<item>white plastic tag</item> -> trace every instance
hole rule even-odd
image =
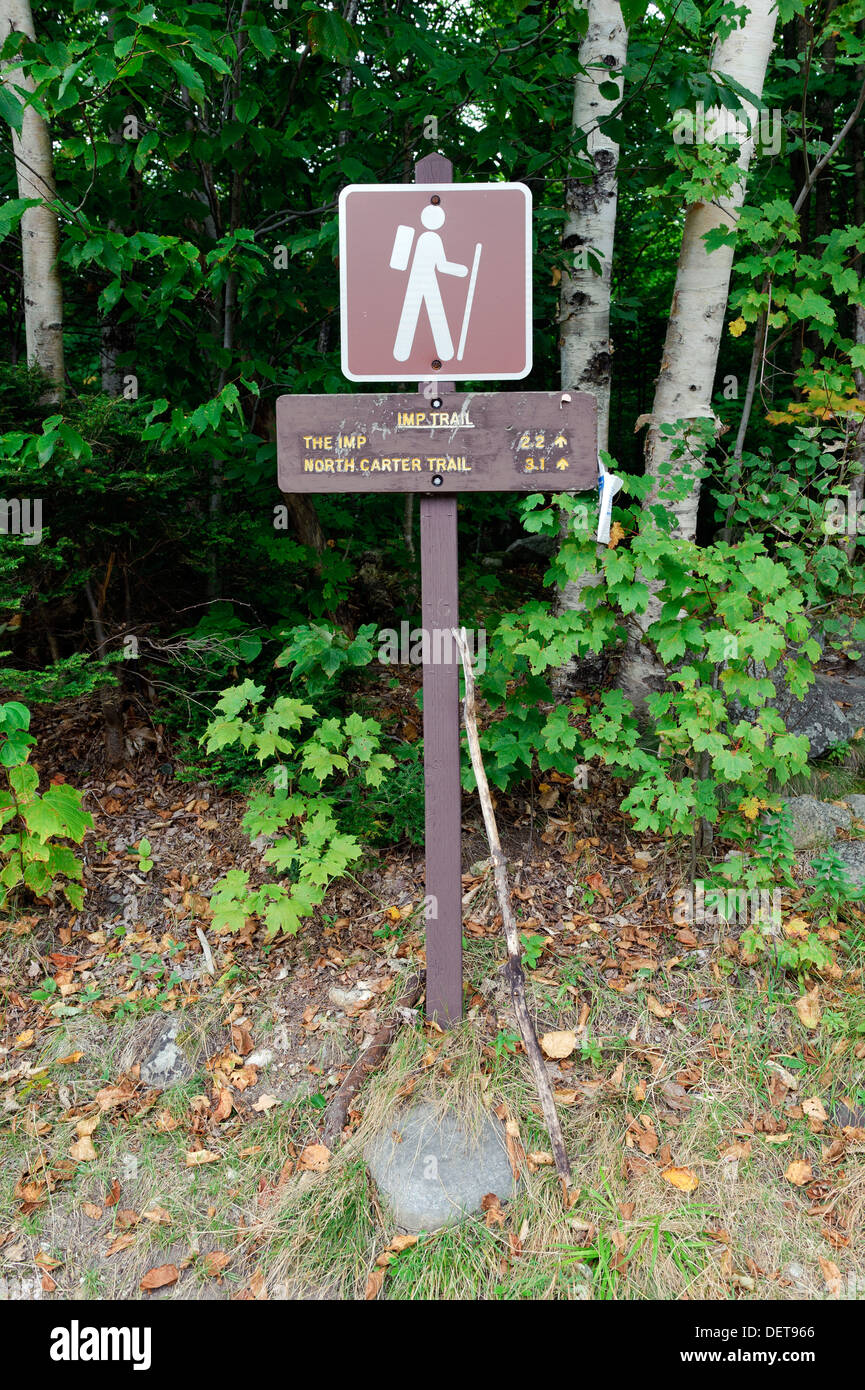
[[[598,460],[598,473],[599,509],[597,539],[598,544],[608,544],[610,539],[610,533],[611,511],[614,498],[623,487],[623,480],[606,469],[599,455]]]

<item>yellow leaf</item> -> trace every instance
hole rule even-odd
[[[571,1030],[546,1032],[540,1039],[542,1049],[547,1057],[553,1059],[560,1059],[567,1058],[574,1050],[576,1046],[576,1033]]]
[[[747,819],[751,821],[755,820],[763,804],[757,796],[752,796],[740,802],[738,808]]]
[[[673,1012],[672,1006],[663,1005],[650,993],[647,997],[647,1004],[650,1011],[653,1015],[660,1019],[664,1019],[670,1017]]]
[[[809,1118],[822,1123],[827,1121],[828,1117],[827,1112],[821,1100],[816,1096],[807,1099],[803,1101],[802,1106],[803,1111]]]
[[[678,1190],[688,1193],[695,1191],[699,1183],[699,1178],[693,1171],[687,1168],[671,1167],[662,1172],[662,1177]]]
[[[841,1274],[840,1270],[836,1264],[822,1256],[818,1257],[821,1270],[829,1292],[832,1296],[836,1298],[840,1297],[841,1291]]]
[[[737,338],[741,336],[745,331],[747,327],[747,323],[743,317],[739,316],[729,324],[729,331],[731,335]]]
[[[189,1151],[186,1155],[186,1166],[191,1167],[214,1162],[219,1161],[221,1156],[214,1152],[203,1149],[201,1150]]]
[[[618,521],[614,521],[611,526],[610,531],[610,539],[608,543],[608,548],[612,549],[616,548],[618,544],[624,537],[626,533],[624,529]]]
[[[809,922],[801,917],[795,916],[787,922],[783,924],[783,932],[788,936],[800,938],[804,938],[808,935],[810,928]]]
[[[72,1144],[69,1150],[70,1157],[77,1162],[87,1162],[96,1160],[97,1154],[91,1138],[87,1134]]]
[[[527,1161],[530,1166],[533,1165],[539,1167],[552,1165],[554,1161],[552,1153],[545,1151],[532,1151],[527,1156]]]
[[[785,1173],[785,1178],[792,1184],[798,1186],[803,1186],[812,1180],[812,1169],[810,1164],[807,1160],[797,1159],[790,1163]]]
[[[328,1170],[331,1155],[330,1150],[323,1144],[312,1144],[307,1146],[302,1150],[299,1160],[299,1168],[322,1173]]]
[[[819,1000],[819,986],[815,985],[812,989],[806,992],[795,1004],[795,1009],[801,1023],[808,1029],[815,1029],[821,1021],[822,1012]]]

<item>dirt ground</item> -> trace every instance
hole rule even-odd
[[[80,914],[38,904],[0,932],[0,1298],[461,1298],[859,1298],[865,1288],[861,1217],[865,1194],[865,1026],[861,913],[824,932],[833,968],[797,977],[742,952],[739,927],[673,921],[671,904],[686,871],[669,841],[628,829],[615,782],[596,779],[590,794],[554,782],[498,804],[538,1034],[572,1033],[568,1054],[547,1062],[574,1169],[574,1185],[563,1201],[501,972],[505,952],[475,799],[464,804],[465,1023],[444,1034],[424,1021],[422,1007],[399,1021],[395,1045],[353,1104],[340,1146],[322,1151],[319,1134],[328,1100],[424,961],[422,856],[400,849],[373,855],[329,893],[323,911],[296,937],[267,945],[252,919],[239,934],[212,929],[207,894],[227,866],[261,872],[260,850],[241,831],[242,799],[174,780],[152,739],[141,739],[141,760],[119,776],[75,776],[75,729],[64,734],[67,776],[85,789],[95,825],[84,843],[86,906]],[[409,1097],[511,1121],[511,1160],[520,1184],[513,1201],[446,1231],[402,1241],[363,1164],[369,1135],[388,1128]],[[158,1057],[171,1054],[177,1074],[153,1079]],[[796,890],[784,899],[784,924],[798,922]],[[54,769],[60,752],[45,739],[39,754]],[[143,837],[152,845],[148,869],[135,848]]]

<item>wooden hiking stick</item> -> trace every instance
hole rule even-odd
[[[505,861],[501,848],[488,782],[483,764],[478,736],[473,669],[465,628],[458,631],[451,629],[460,653],[465,676],[464,718],[470,754],[492,859],[495,886],[502,917],[508,954],[506,971],[513,1005],[523,1043],[531,1066],[552,1148],[556,1168],[566,1196],[571,1179],[571,1171],[563,1135],[544,1061],[528,1009],[518,930],[510,904],[510,892]]]

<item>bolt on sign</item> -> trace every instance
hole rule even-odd
[[[419,393],[281,396],[276,407],[279,487],[286,493],[419,493],[420,499],[421,620],[425,637],[458,629],[457,501],[459,494],[478,491],[551,492],[594,490],[598,483],[595,397],[569,392],[455,392],[454,380],[520,379],[531,369],[531,197],[523,185],[452,185],[450,161],[433,154],[417,162],[415,185],[352,186],[340,197],[342,372],[352,381],[416,380],[425,384]],[[427,1014],[444,1025],[460,1019],[463,999],[459,670],[455,645],[423,641]]]
[[[524,378],[532,367],[531,193],[524,184],[442,184],[351,185],[341,191],[339,202],[340,304],[343,375],[354,381],[424,380],[442,372],[448,379],[499,380]]]

